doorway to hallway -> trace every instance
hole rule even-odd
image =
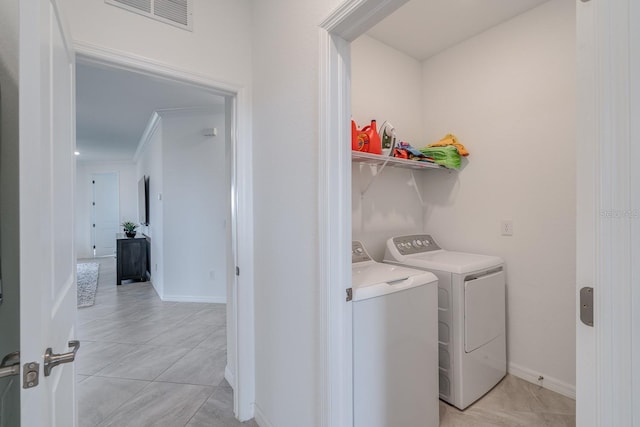
[[[252,405],[254,392],[253,353],[253,339],[252,256],[248,248],[252,241],[250,143],[246,110],[249,104],[245,90],[228,84],[223,84],[147,61],[141,62],[134,58],[111,52],[98,52],[95,47],[78,46],[77,64],[89,65],[105,69],[110,67],[122,71],[131,72],[149,81],[186,88],[225,99],[215,112],[223,114],[223,124],[200,126],[191,129],[189,134],[193,141],[186,146],[193,148],[198,147],[197,139],[214,137],[217,129],[217,147],[226,147],[220,157],[227,166],[218,166],[215,170],[226,170],[227,176],[218,178],[216,184],[226,188],[223,192],[229,212],[228,218],[208,222],[222,231],[216,231],[215,241],[225,240],[227,246],[224,264],[215,268],[208,268],[201,282],[225,282],[227,296],[219,301],[210,297],[188,299],[197,294],[187,294],[185,298],[165,291],[161,302],[168,304],[217,303],[227,302],[226,312],[226,344],[227,357],[224,375],[229,381],[232,390],[231,411],[241,419],[250,419],[253,415]],[[129,160],[128,164],[138,174],[151,175],[150,203],[164,206],[163,211],[170,200],[169,191],[200,191],[200,200],[212,188],[202,181],[175,189],[167,187],[163,179],[162,166],[166,166],[167,157],[160,155],[158,161],[148,161],[138,167]],[[143,234],[152,231],[151,242],[161,243],[156,249],[160,252],[151,255],[152,283],[156,272],[156,279],[164,279],[165,285],[170,281],[166,274],[163,278],[162,268],[170,259],[163,259],[164,248],[173,247],[167,241],[167,233],[158,232],[164,219],[152,213],[151,225],[156,230],[148,230],[149,226],[140,227]],[[174,108],[164,105],[158,107],[159,114],[179,115],[190,109],[187,105]],[[235,274],[239,257],[243,260],[241,278]],[[189,174],[193,171],[186,165],[178,173]],[[153,133],[153,126],[149,125],[145,132]],[[183,212],[183,222],[186,215],[190,217],[188,210]],[[194,280],[188,280],[185,285],[193,284]],[[143,152],[145,148],[140,146],[137,151]],[[124,191],[120,182],[120,193]],[[131,211],[126,218],[135,214]],[[194,221],[195,226],[203,223]],[[175,102],[175,95],[170,101]]]

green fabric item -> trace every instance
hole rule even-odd
[[[424,147],[420,149],[423,154],[433,159],[435,163],[442,165],[446,167],[455,169],[459,169],[461,165],[461,157],[457,150],[454,146],[446,146],[442,147]]]

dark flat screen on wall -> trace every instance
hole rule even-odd
[[[139,220],[140,224],[145,225],[149,225],[149,176],[144,176],[139,179],[138,185],[138,206]]]

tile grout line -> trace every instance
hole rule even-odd
[[[203,407],[213,395],[215,392],[219,387],[220,386],[213,386],[212,389],[211,393],[207,396],[199,407],[195,410],[191,416],[184,425],[183,427],[186,427],[196,415]]]
[[[223,308],[216,304],[207,304],[183,305],[179,303],[154,302],[152,297],[144,307],[129,308],[147,297],[151,288],[150,284],[140,283],[138,288],[128,287],[117,288],[104,283],[112,281],[115,277],[106,266],[105,270],[100,262],[99,288],[100,294],[96,296],[96,305],[87,308],[78,321],[79,334],[86,337],[83,342],[107,345],[95,354],[97,363],[109,362],[92,374],[79,374],[84,378],[81,382],[100,379],[107,379],[142,382],[145,387],[135,392],[134,397],[145,391],[154,384],[169,384],[179,386],[196,387],[204,392],[205,398],[192,414],[183,414],[189,417],[185,425],[189,423],[217,390],[222,390],[223,378],[215,385],[216,379],[210,384],[194,384],[190,382],[180,382],[181,374],[176,381],[157,380],[174,367],[186,356],[194,352],[203,352],[210,355],[226,353],[225,344],[219,345],[217,339],[213,338],[218,331],[226,332],[226,317]],[[190,326],[202,331],[193,334],[194,341],[185,340],[179,347],[186,352],[165,367],[157,366],[163,368],[151,379],[129,378],[125,376],[107,376],[108,371],[123,358],[133,353],[137,347],[156,349],[160,352],[167,348],[175,348],[176,344],[149,344],[179,325],[183,327]],[[125,328],[132,322],[141,329],[131,332],[136,335],[142,338],[134,343],[124,342],[112,328]],[[113,357],[111,361],[100,357],[102,351],[117,345],[129,346],[126,354]],[[128,403],[125,401],[105,413],[97,426],[106,426],[121,409]],[[101,340],[96,334],[101,335],[114,335],[115,339]],[[210,339],[214,345],[214,350],[202,346]],[[144,324],[148,324],[150,333],[147,337]],[[137,311],[149,309],[138,318]],[[153,325],[159,325],[160,333],[154,329]]]

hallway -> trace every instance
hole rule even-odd
[[[232,415],[232,389],[224,378],[226,359],[226,312],[224,304],[162,302],[150,282],[116,285],[116,264],[114,258],[103,258],[98,260],[81,260],[100,263],[98,286],[95,306],[78,309],[78,336],[82,344],[77,359],[77,396],[80,427],[109,426],[224,427],[257,426],[254,421],[239,423]]]

